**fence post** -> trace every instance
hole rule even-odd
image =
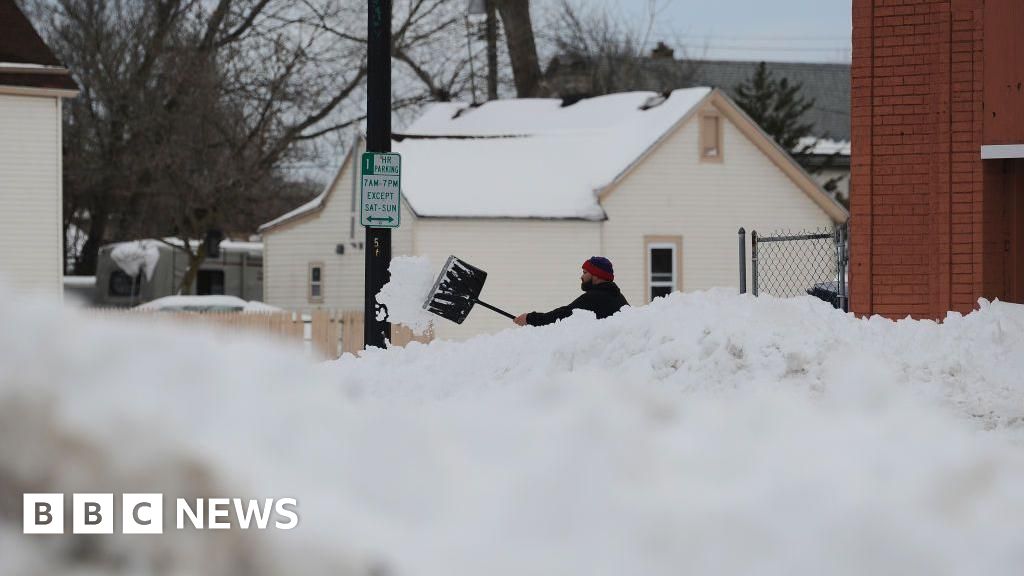
[[[838,279],[838,293],[840,309],[848,313],[848,298],[846,284],[846,269],[848,262],[848,247],[847,224],[845,223],[837,227],[836,234]]]
[[[751,265],[752,287],[752,293],[754,296],[758,296],[758,263],[757,240],[757,232],[755,230],[751,232]]]
[[[746,294],[746,260],[745,249],[746,233],[744,228],[740,227],[738,231],[739,241],[739,262],[740,284],[740,294]]]

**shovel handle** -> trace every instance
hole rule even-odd
[[[510,319],[515,320],[516,316],[489,304],[478,299],[475,299],[475,302]]]

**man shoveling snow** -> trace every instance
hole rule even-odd
[[[598,319],[609,317],[617,312],[628,303],[615,283],[612,263],[606,257],[594,256],[584,262],[580,279],[584,294],[569,304],[545,313],[533,312],[518,315],[513,321],[518,325],[544,326],[569,317],[577,309],[589,310],[595,313]]]
[[[518,325],[543,326],[571,316],[574,309],[582,309],[594,312],[599,320],[612,315],[628,304],[615,282],[612,264],[608,259],[595,256],[584,262],[580,288],[586,293],[569,304],[546,313],[533,312],[516,316],[481,300],[480,296],[487,278],[486,272],[452,255],[448,259],[422,306],[424,310],[461,325],[477,303],[514,321]]]

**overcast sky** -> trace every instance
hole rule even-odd
[[[850,61],[851,15],[852,0],[656,0],[659,8],[651,42],[663,39],[674,45],[683,43],[690,56],[723,59],[787,61],[844,62]],[[612,11],[640,26],[644,26],[649,0],[575,0],[577,4],[592,5],[606,4]],[[553,0],[539,0],[543,3]]]

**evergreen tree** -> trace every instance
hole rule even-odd
[[[801,118],[814,104],[814,100],[805,98],[801,94],[802,84],[789,82],[787,78],[776,79],[766,66],[765,62],[761,62],[752,76],[736,87],[736,102],[755,122],[783,148],[791,153],[795,152],[801,138],[811,135],[812,123],[801,123]]]

